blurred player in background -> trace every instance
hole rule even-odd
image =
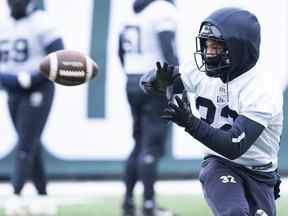
[[[145,94],[139,86],[140,76],[152,69],[156,59],[178,65],[178,60],[175,49],[176,19],[177,12],[173,2],[166,0],[135,0],[133,6],[133,16],[129,19],[120,35],[119,44],[119,56],[123,67],[127,75],[127,82],[126,87],[128,99],[130,105],[133,118],[133,136],[135,141],[135,145],[126,163],[125,176],[125,180],[126,191],[123,204],[123,216],[135,216],[135,207],[133,197],[133,192],[137,181],[141,180],[144,186],[143,203],[143,216],[151,216],[162,215],[167,210],[157,208],[155,201],[154,183],[157,177],[157,166],[160,158],[164,152],[166,138],[168,127],[166,122],[160,119],[159,115],[167,105],[167,101],[165,97],[151,97]]]
[[[11,18],[6,22],[0,24],[0,75],[1,83],[8,94],[8,103],[10,114],[18,136],[18,142],[16,150],[16,156],[12,176],[12,182],[15,195],[20,195],[26,181],[31,177],[39,195],[47,195],[47,190],[46,186],[47,182],[43,161],[41,154],[41,135],[45,126],[52,104],[54,93],[54,84],[39,73],[39,64],[43,57],[50,53],[63,48],[63,42],[54,25],[53,26],[45,12],[36,10],[35,0],[8,0]]]
[[[282,131],[283,117],[282,104],[283,96],[280,90],[277,95],[270,83],[257,68],[256,64],[259,56],[260,38],[260,26],[255,15],[245,10],[236,8],[223,8],[214,12],[202,22],[197,40],[197,44],[195,56],[196,64],[194,60],[180,66],[181,79],[177,69],[170,66],[157,64],[157,70],[146,74],[142,78],[141,84],[145,91],[151,94],[164,91],[167,86],[174,84],[175,93],[183,93],[182,98],[176,96],[176,103],[170,102],[162,117],[184,127],[185,131],[209,148],[205,155],[199,177],[202,184],[205,197],[211,209],[215,215],[228,216],[256,215],[276,216],[275,199],[279,198],[279,191],[280,179],[277,171],[280,136]],[[201,120],[194,116],[191,110],[187,92],[195,92],[196,106],[200,114]]]

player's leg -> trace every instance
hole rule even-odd
[[[143,211],[144,215],[154,215],[156,205],[155,198],[155,191],[154,186],[158,176],[158,165],[160,158],[163,154],[164,150],[164,146],[166,139],[168,124],[159,117],[167,103],[165,98],[148,96],[142,95],[146,98],[145,105],[142,112],[142,126],[143,136],[141,141],[143,146],[139,163],[140,163],[140,176],[143,183],[144,190],[143,199]]]
[[[12,181],[15,189],[15,193],[20,193],[25,183],[32,173],[31,172],[33,166],[35,153],[35,149],[37,149],[37,145],[41,144],[40,138],[47,119],[48,114],[51,106],[51,101],[49,98],[49,94],[53,97],[54,90],[54,86],[49,82],[48,87],[50,92],[48,95],[43,96],[43,93],[39,92],[31,94],[26,94],[21,96],[21,101],[18,105],[17,109],[18,109],[16,117],[16,125],[17,131],[19,138],[16,155],[15,165],[12,177]],[[44,181],[45,186],[44,191],[46,191],[46,185]],[[45,171],[42,170],[38,173],[42,173]],[[41,194],[43,192],[37,191]],[[38,168],[42,168],[39,165]],[[44,175],[42,179],[46,177]]]
[[[42,148],[41,137],[49,115],[53,101],[54,95],[54,87],[51,83],[47,83],[40,88],[37,92],[31,94],[30,99],[30,114],[33,115],[33,119],[30,122],[31,137],[33,138],[34,142],[33,162],[31,169],[31,177],[34,184],[37,190],[38,194],[43,195],[47,194],[46,186],[47,184],[47,180],[45,168],[42,156]]]
[[[29,175],[30,168],[29,170],[29,168],[32,162],[31,158],[28,157],[30,151],[31,153],[30,147],[26,145],[28,143],[23,142],[23,135],[20,129],[19,128],[19,123],[21,120],[23,115],[22,114],[24,110],[23,109],[23,104],[25,104],[28,97],[19,94],[9,93],[8,102],[8,106],[13,125],[14,125],[18,138],[16,149],[16,154],[12,171],[11,182],[12,180],[12,185],[14,190],[14,194],[20,195],[20,194]]]
[[[137,145],[134,145],[134,148],[129,156],[128,160],[127,158],[124,174],[125,194],[122,206],[123,210],[123,216],[133,216],[135,213],[134,195],[134,191],[138,178],[139,178],[138,173],[138,166],[137,164],[140,150]]]
[[[141,97],[139,97],[139,89],[138,82],[135,78],[129,75],[126,87],[127,96],[131,111],[133,122],[133,136],[135,144],[126,162],[124,173],[124,181],[126,189],[122,206],[123,212],[123,216],[133,216],[135,213],[135,209],[133,195],[134,189],[139,178],[138,169],[138,159],[140,154],[141,148],[140,142],[141,136],[140,118],[141,106]]]
[[[19,109],[18,108],[18,107],[21,102],[21,96],[17,94],[8,93],[8,108],[12,123],[15,129],[17,134],[18,134],[17,129],[17,114]]]
[[[123,212],[122,215],[125,216],[134,216],[136,211],[135,207],[134,198],[134,191],[138,178],[138,173],[137,169],[138,169],[137,163],[138,157],[138,153],[139,151],[135,144],[134,148],[126,162],[126,164],[124,172],[125,195],[123,200],[122,207]]]
[[[18,114],[21,110],[21,102],[24,98],[21,95],[8,92],[8,108],[12,123],[15,129],[17,136],[16,155],[12,172],[12,174],[11,178],[14,191],[14,193],[18,195],[21,193],[24,183],[23,184],[26,175],[27,176],[26,171],[22,174],[20,175],[22,179],[17,180],[17,184],[15,177],[16,173],[19,173],[19,168],[21,171],[25,171],[18,166],[22,164],[17,161],[21,159],[20,158],[19,145],[21,145],[21,143],[19,143],[19,134],[17,126],[17,120],[19,115]]]
[[[34,184],[39,195],[47,195],[47,179],[46,174],[45,167],[42,155],[42,148],[41,144],[37,144],[36,147],[34,154],[34,157],[32,165],[31,177]]]
[[[247,189],[247,198],[248,202],[249,202],[251,215],[256,216],[276,216],[276,207],[274,193],[274,188],[273,184],[268,184],[261,181],[262,179],[266,177],[260,176],[254,176],[254,177],[245,173],[243,173],[243,179],[245,180],[245,184]]]
[[[246,192],[244,188],[242,179],[230,167],[214,158],[210,158],[203,161],[199,177],[202,185],[205,198],[209,206],[215,215],[228,216],[249,216],[249,205],[246,198],[245,194]]]
[[[138,179],[138,159],[140,152],[141,148],[139,140],[141,135],[141,131],[139,130],[140,122],[139,115],[137,109],[136,110],[134,106],[132,107],[131,105],[131,109],[133,117],[133,135],[135,144],[126,162],[124,177],[124,181],[126,186],[126,196],[129,200],[129,198],[133,198],[133,193],[136,183]]]

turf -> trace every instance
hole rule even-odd
[[[120,216],[121,214],[120,209],[121,201],[120,197],[107,197],[91,199],[81,204],[60,206],[58,216]],[[165,195],[158,198],[160,205],[164,207],[168,207],[180,216],[208,216],[212,214],[206,204],[201,195]],[[288,216],[288,195],[281,197],[277,203],[277,216]],[[4,212],[0,210],[0,216],[4,216]],[[140,203],[138,200],[138,204]]]
[[[66,207],[60,208],[59,216],[67,216],[65,215],[77,216],[81,215],[86,216],[114,216],[121,215],[120,207],[121,203],[120,198],[111,197],[107,197],[100,200],[96,200],[93,202],[80,205],[75,205],[70,207]],[[183,196],[163,196],[159,198],[159,202],[161,207],[169,208],[179,215],[211,215],[209,210],[206,205],[206,204],[202,199],[197,196]],[[139,203],[137,207],[140,207]]]

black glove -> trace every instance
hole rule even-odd
[[[155,83],[159,88],[160,89],[166,89],[166,87],[172,85],[174,82],[180,75],[175,69],[176,68],[172,65],[169,65],[166,63],[163,64],[163,68],[160,63],[161,62],[156,62],[157,69],[156,72],[156,78]]]
[[[173,83],[174,83],[176,79],[180,77],[180,73],[178,71],[173,65],[169,65],[166,63],[163,64],[163,68],[160,63],[161,62],[156,62],[157,69],[149,72],[141,77],[140,83],[140,87],[147,93],[151,94],[166,95],[168,99],[171,99],[173,92]]]
[[[187,128],[191,127],[192,122],[193,124],[193,119],[195,118],[192,112],[186,89],[185,91],[184,89],[181,100],[179,96],[177,96],[175,97],[177,104],[177,105],[172,102],[169,102],[168,106],[169,107],[165,109],[163,114],[162,114],[161,118],[164,119],[171,121],[177,124],[182,127]]]

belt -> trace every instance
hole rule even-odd
[[[252,166],[239,164],[232,161],[230,161],[224,158],[214,155],[206,155],[205,157],[204,155],[204,160],[210,158],[216,158],[230,163],[235,166],[239,166],[248,168],[249,169],[257,171],[261,171],[266,170],[272,167],[273,167],[273,163],[272,162],[266,163],[268,164],[256,165]]]

